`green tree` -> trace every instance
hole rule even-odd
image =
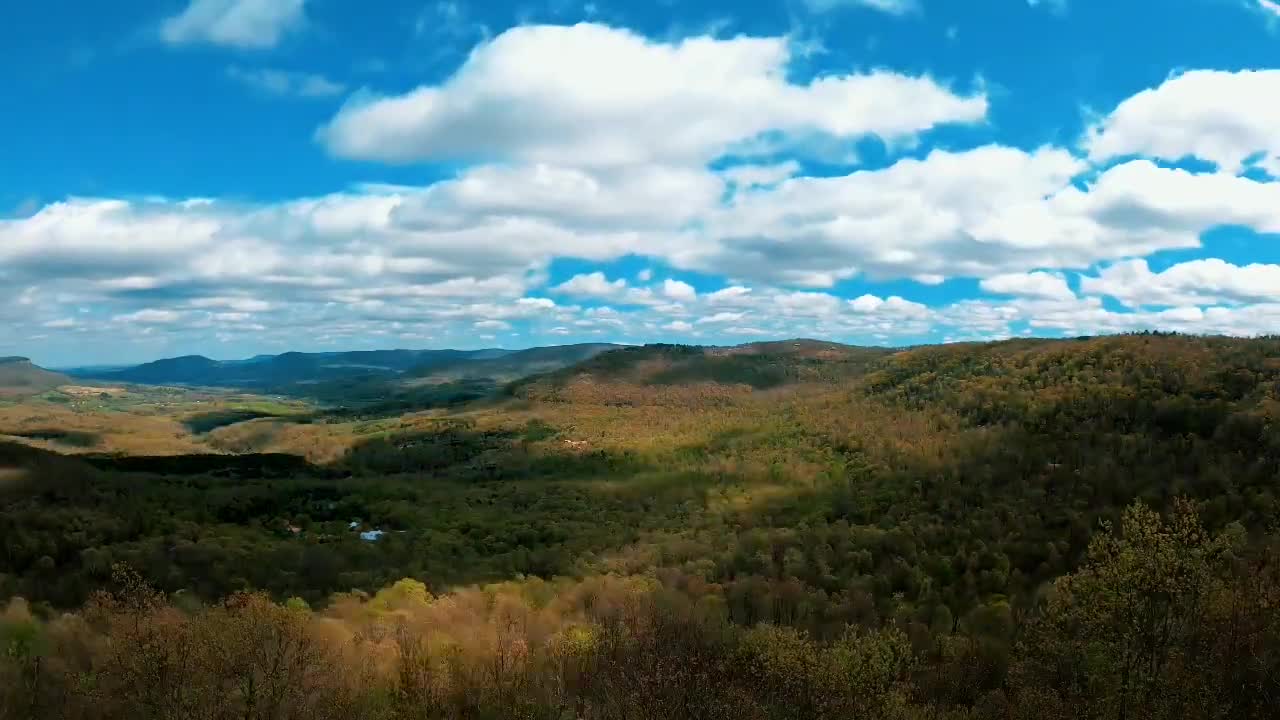
[[[1178,499],[1168,520],[1138,502],[1125,511],[1118,532],[1106,523],[1090,544],[1084,566],[1056,582],[1043,618],[1033,628],[1023,648],[1023,662],[1014,668],[1014,683],[1025,695],[1021,709],[1028,718],[1056,710],[1056,716],[1131,718],[1180,717],[1175,701],[1182,693],[1174,681],[1185,660],[1190,638],[1202,619],[1211,596],[1223,586],[1223,574],[1230,558],[1231,534],[1210,535],[1203,529],[1191,503]]]

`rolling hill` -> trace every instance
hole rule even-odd
[[[409,370],[408,375],[439,381],[453,381],[471,379],[489,379],[497,381],[510,381],[536,374],[551,372],[589,360],[599,355],[625,347],[620,345],[603,343],[530,348],[490,358],[469,358],[465,360],[449,363],[428,364]]]
[[[516,394],[528,397],[544,397],[577,382],[650,386],[675,386],[697,384],[743,386],[763,390],[803,381],[833,380],[861,375],[876,361],[892,353],[889,349],[851,346],[816,340],[796,339],[725,347],[659,344],[627,347],[594,355],[583,361],[561,369],[516,381],[509,389]]]
[[[449,683],[494,676],[466,668],[490,668],[510,638],[540,655],[534,668],[566,668],[563,644],[619,643],[633,637],[631,628],[667,628],[644,643],[645,668],[723,668],[727,679],[760,667],[780,674],[768,697],[833,647],[832,685],[802,690],[802,700],[850,686],[850,659],[868,653],[915,662],[900,699],[941,698],[918,714],[864,714],[861,700],[841,706],[838,713],[742,713],[742,717],[1038,718],[1046,688],[1091,689],[1133,652],[1111,636],[1149,627],[1157,643],[1171,642],[1161,693],[1173,695],[1204,674],[1215,682],[1191,691],[1215,699],[1245,697],[1257,713],[1223,711],[1193,717],[1272,718],[1271,678],[1280,677],[1280,340],[1149,335],[863,349],[803,339],[732,347],[637,346],[592,355],[574,365],[516,383],[525,397],[469,404],[459,412],[327,415],[322,422],[258,421],[209,431],[219,453],[123,457],[106,451],[74,458],[0,441],[0,592],[73,610],[109,582],[117,564],[185,610],[156,618],[192,618],[188,608],[209,607],[211,626],[229,637],[267,621],[259,638],[288,622],[317,622],[363,672],[397,649],[332,632],[338,622],[386,634],[386,618],[422,618],[422,626],[463,638],[434,659]],[[1220,683],[1183,659],[1241,670]],[[414,391],[466,394],[456,383],[423,384]],[[607,644],[599,668],[635,654]],[[1045,720],[1114,716],[1113,712],[1043,714]],[[463,613],[492,614],[494,626],[465,624]],[[545,622],[564,611],[568,629],[552,634]],[[748,681],[718,703],[757,691]],[[652,611],[631,626],[619,612]],[[685,642],[731,642],[713,652]],[[583,674],[546,681],[566,688]],[[664,618],[688,618],[688,625],[660,626]]]

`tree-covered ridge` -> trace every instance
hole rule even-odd
[[[1136,500],[1166,513],[1184,496],[1212,534],[1228,533],[1240,563],[1264,555],[1279,516],[1276,341],[1132,336],[1064,341],[1022,341],[890,351],[804,345],[718,349],[659,346],[602,353],[570,371],[532,379],[506,399],[400,416],[316,417],[304,424],[267,418],[209,431],[209,443],[260,454],[158,458],[89,457],[83,462],[14,445],[0,450],[0,594],[26,596],[38,614],[76,606],[109,581],[113,564],[127,564],[159,590],[212,600],[250,589],[321,605],[335,592],[376,589],[408,576],[435,593],[516,577],[647,576],[680,593],[713,596],[732,628],[769,623],[802,630],[817,643],[834,642],[849,628],[898,628],[917,652],[976,674],[945,686],[968,708],[984,693],[1009,691],[1011,652],[1061,576],[1086,566],[1097,530]],[[783,384],[761,388],[695,376],[656,384],[662,373],[706,367],[725,357],[780,364],[795,371]],[[270,443],[253,439],[271,427]]]
[[[1280,584],[1274,547],[1250,547],[1238,528],[1207,533],[1187,503],[1178,503],[1166,518],[1137,503],[1096,536],[1080,569],[1055,582],[1025,615],[987,614],[956,626],[941,614],[924,635],[893,621],[851,623],[825,639],[789,625],[733,623],[722,586],[682,583],[666,574],[549,581],[529,578],[433,595],[423,583],[405,578],[373,593],[337,593],[318,611],[296,597],[277,604],[263,594],[239,593],[208,605],[185,595],[166,597],[126,568],[117,565],[108,586],[76,613],[40,619],[23,600],[13,600],[0,616],[0,716],[8,718],[374,718],[505,718],[611,720],[733,718],[796,720],[860,718],[907,720],[1065,720],[1084,717],[1152,720],[1274,717],[1276,693],[1280,692]]]
[[[923,348],[893,355],[868,381],[868,389],[875,394],[890,396],[918,407],[936,403],[957,410],[979,423],[1026,419],[1026,414],[1046,410],[1115,414],[1110,405],[1118,404],[1143,426],[1178,431],[1173,416],[1180,412],[1206,424],[1189,429],[1204,431],[1230,409],[1260,406],[1271,411],[1280,394],[1280,339],[1245,340],[1147,334],[1066,341],[1021,340],[982,345],[952,345]]]
[[[889,351],[877,348],[863,348],[810,340],[789,340],[728,347],[659,344],[629,347],[607,352],[559,371],[524,379],[513,384],[509,390],[518,396],[540,399],[558,399],[574,387],[585,383],[647,387],[694,385],[742,386],[759,391],[808,382],[834,382],[855,377]]]
[[[958,617],[997,601],[1025,602],[1045,583],[1074,567],[1098,523],[1137,497],[1162,508],[1178,493],[1194,499],[1213,528],[1236,520],[1258,530],[1277,517],[1274,385],[1258,381],[1247,394],[1212,380],[1267,370],[1272,342],[1132,337],[1111,339],[918,349],[866,360],[832,361],[837,373],[764,391],[716,383],[576,382],[551,402],[525,399],[467,410],[447,420],[435,414],[281,424],[269,418],[210,432],[219,447],[305,453],[312,463],[274,469],[277,461],[156,463],[121,460],[94,461],[92,490],[56,494],[35,470],[27,489],[13,488],[4,501],[5,582],[9,590],[66,604],[80,601],[112,562],[129,561],[167,591],[197,584],[211,598],[248,586],[315,599],[349,587],[375,587],[403,576],[418,577],[438,587],[523,573],[546,576],[661,565],[737,589],[739,619],[772,617],[777,607],[819,626],[830,617],[881,616],[910,611],[924,624],[941,607]],[[585,366],[630,368],[655,356],[704,359],[703,348],[658,347],[605,353]],[[1201,382],[1182,372],[1178,394],[1150,389],[1165,362],[1199,363]],[[372,547],[345,530],[352,520],[395,532]],[[269,444],[252,440],[255,427],[277,433]],[[750,598],[785,594],[762,611]],[[175,552],[177,537],[186,538],[193,552]],[[1223,343],[1225,352],[1201,352],[1204,343]]]
[[[622,346],[605,343],[589,343],[572,345],[540,347],[523,350],[505,352],[496,357],[469,358],[465,360],[446,363],[436,362],[412,368],[406,373],[410,376],[426,378],[435,381],[455,381],[461,379],[486,379],[502,382],[510,381],[531,375],[556,371],[564,367],[588,360],[600,354],[617,349]]]

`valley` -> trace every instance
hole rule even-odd
[[[65,402],[43,392],[1,409],[0,595],[23,597],[41,612],[79,607],[127,569],[154,591],[203,605],[247,591],[263,592],[262,602],[296,600],[333,619],[408,583],[435,598],[506,597],[529,613],[564,612],[586,592],[690,604],[685,623],[710,611],[727,628],[776,627],[802,632],[818,653],[851,628],[898,633],[913,662],[911,693],[943,693],[931,684],[961,682],[953,673],[978,672],[948,694],[913,699],[967,712],[1018,691],[1010,667],[1029,672],[1026,637],[1044,630],[1060,578],[1088,570],[1110,525],[1156,521],[1140,513],[1191,512],[1209,535],[1233,538],[1232,560],[1209,572],[1215,583],[1245,582],[1238,569],[1274,556],[1280,504],[1280,342],[1145,334],[1060,341],[1026,340],[888,350],[800,340],[720,348],[659,345],[617,349],[486,389],[473,399],[414,409],[340,406],[225,389],[110,386],[96,396],[61,386]],[[607,628],[588,606],[575,605],[572,622]],[[1279,628],[1269,620],[1255,628],[1258,643]],[[469,621],[489,627],[497,618],[477,609]],[[1280,584],[1255,589],[1272,598]]]

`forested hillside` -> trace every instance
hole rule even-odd
[[[140,707],[169,707],[156,717],[188,717],[212,695],[235,686],[240,718],[272,692],[273,717],[642,717],[1165,718],[1273,717],[1280,691],[1280,579],[1275,575],[1280,491],[1280,341],[1148,335],[1056,341],[1027,340],[885,351],[801,341],[730,348],[655,346],[609,351],[568,369],[514,383],[505,398],[445,410],[378,417],[317,416],[279,431],[270,454],[149,458],[65,457],[13,444],[0,448],[0,595],[26,598],[7,614],[11,708],[84,702],[82,717],[128,717]],[[260,638],[288,639],[272,671],[232,667]],[[183,689],[156,699],[140,683],[142,668],[163,668]],[[229,448],[242,431],[229,426],[212,434]],[[168,641],[137,628],[170,627]]]

